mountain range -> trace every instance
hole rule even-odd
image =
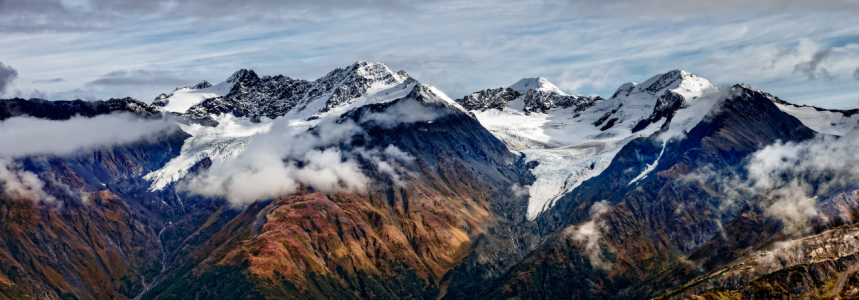
[[[744,84],[718,86],[691,73],[677,70],[621,85],[611,97],[568,95],[544,78],[525,78],[507,87],[488,88],[457,99],[381,63],[358,62],[313,81],[257,74],[244,68],[217,85],[205,81],[160,95],[150,104],[129,98],[94,101],[0,100],[0,138],[7,142],[0,154],[0,298],[17,299],[747,299],[852,298],[859,295],[859,172],[853,171],[859,112],[795,105]]]

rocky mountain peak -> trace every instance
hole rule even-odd
[[[241,69],[237,71],[225,81],[229,83],[246,82],[250,82],[259,80],[259,78],[253,70]]]
[[[193,86],[190,87],[193,89],[198,90],[207,88],[212,87],[212,84],[205,80],[204,80],[199,83]]]
[[[593,105],[602,98],[597,96],[591,97],[568,95],[546,79],[542,77],[535,78],[524,78],[507,88],[486,89],[466,96],[455,101],[466,109],[484,111],[490,109],[502,110],[507,107],[509,102],[521,99],[524,104],[517,104],[515,109],[528,113],[537,112],[545,113],[556,108],[568,108],[573,107],[577,112]]]

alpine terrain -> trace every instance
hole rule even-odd
[[[206,81],[161,94],[150,103],[129,98],[94,101],[0,100],[0,137],[11,142],[0,146],[0,299],[826,299],[859,298],[859,174],[856,170],[859,112],[795,105],[745,84],[719,86],[687,71],[676,70],[620,86],[611,96],[569,95],[544,78],[525,78],[506,87],[487,88],[455,99],[401,71],[392,71],[385,64],[361,61],[311,81],[241,69],[216,85]]]

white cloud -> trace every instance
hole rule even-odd
[[[414,162],[415,158],[411,155],[401,150],[397,147],[393,145],[387,145],[389,146],[380,152],[385,154],[383,158],[378,151],[372,150],[368,150],[361,148],[354,150],[366,160],[371,162],[376,168],[380,172],[389,176],[394,184],[399,187],[404,187],[405,183],[401,180],[399,171],[397,169],[398,164],[410,164]]]
[[[723,200],[720,209],[734,208],[746,202],[737,200],[761,197],[760,207],[766,215],[782,221],[786,234],[807,234],[811,229],[809,221],[818,213],[815,207],[820,197],[825,197],[839,189],[859,184],[859,170],[853,167],[859,163],[859,158],[854,154],[859,144],[859,132],[854,130],[842,137],[820,136],[804,142],[780,142],[767,146],[751,155],[745,166],[748,176],[744,177],[708,168],[701,168],[683,177],[684,180],[697,181],[717,189]]]
[[[368,180],[355,160],[361,156],[373,163],[379,171],[390,176],[395,185],[402,185],[397,168],[397,164],[408,164],[413,162],[413,156],[392,145],[380,150],[369,150],[360,148],[346,152],[340,149],[357,135],[365,134],[359,123],[390,128],[399,124],[430,120],[445,115],[446,111],[437,107],[424,105],[412,98],[405,98],[387,107],[381,112],[365,112],[355,121],[349,118],[338,120],[339,116],[325,116],[312,128],[293,126],[291,120],[277,118],[268,131],[254,136],[241,154],[236,157],[214,162],[208,170],[180,182],[179,188],[198,194],[217,197],[224,197],[233,204],[239,206],[259,200],[269,199],[295,192],[302,184],[326,193],[363,191]]]
[[[18,157],[36,155],[70,155],[81,151],[113,146],[147,140],[153,140],[180,129],[174,122],[166,119],[153,120],[140,118],[130,114],[107,114],[90,118],[82,117],[76,117],[62,121],[57,121],[27,117],[15,117],[0,122],[0,153],[0,157]]]
[[[408,153],[403,151],[397,147],[393,145],[389,145],[384,151],[385,154],[392,158],[404,163],[409,163],[414,161],[416,159]]]
[[[605,226],[605,221],[601,219],[602,214],[606,213],[611,207],[611,203],[607,200],[603,200],[593,204],[589,210],[590,220],[582,224],[567,230],[568,236],[573,239],[582,243],[584,252],[589,258],[591,263],[594,267],[609,271],[612,269],[612,263],[603,259],[603,249],[598,242],[602,237],[602,231]]]
[[[17,78],[18,74],[17,70],[0,62],[0,95],[3,95],[6,91],[9,85]]]
[[[12,160],[5,158],[0,158],[0,187],[5,196],[14,199],[25,199],[37,201],[40,200],[51,202],[55,201],[54,197],[48,195],[43,191],[44,183],[34,173],[22,170]]]
[[[278,74],[312,80],[333,69],[360,60],[381,61],[396,69],[402,69],[456,97],[482,89],[509,85],[523,77],[545,76],[571,93],[609,95],[623,82],[643,80],[671,69],[685,69],[721,84],[747,83],[791,101],[834,107],[852,106],[856,98],[843,95],[855,85],[824,86],[821,81],[809,82],[799,73],[794,73],[794,66],[812,56],[817,49],[833,49],[825,67],[830,75],[849,79],[859,62],[854,42],[859,32],[859,21],[845,1],[775,3],[771,1],[716,3],[656,0],[643,2],[491,1],[452,2],[448,1],[400,2],[390,11],[386,1],[371,1],[348,5],[349,9],[301,3],[298,10],[293,3],[244,2],[200,7],[184,2],[160,2],[164,5],[122,5],[106,9],[126,12],[144,9],[148,22],[134,22],[132,18],[117,18],[118,23],[102,22],[111,25],[92,32],[8,31],[0,41],[0,57],[17,68],[22,78],[19,90],[40,89],[53,99],[77,96],[73,91],[116,70],[160,70],[179,80],[221,82],[238,68],[253,68],[261,74]],[[91,92],[95,98],[130,96],[146,101],[176,86],[166,82],[161,86],[99,86]],[[773,62],[778,49],[794,49],[806,39],[819,46],[807,53],[802,50]],[[51,9],[33,4],[21,10],[50,15]],[[43,78],[65,78],[63,82],[48,84],[32,82]],[[98,21],[104,10],[97,6],[88,14]],[[831,102],[820,101],[822,95],[831,98]],[[171,14],[181,10],[181,18]]]
[[[290,127],[287,120],[277,119],[269,131],[255,136],[241,154],[237,157],[214,163],[208,170],[181,183],[180,188],[202,195],[225,197],[235,205],[241,205],[264,199],[268,199],[294,192],[301,185],[307,185],[326,193],[363,190],[366,177],[361,173],[357,164],[351,159],[344,159],[341,152],[338,148],[339,144],[362,132],[361,128],[349,119],[338,124],[331,118],[325,118],[313,130],[307,131]]]
[[[520,186],[518,183],[511,186],[511,190],[517,198],[518,197],[524,197],[529,195],[530,191],[530,185]]]

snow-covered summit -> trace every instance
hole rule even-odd
[[[566,95],[563,91],[543,77],[539,77],[535,78],[524,78],[515,83],[508,87],[517,91],[522,94],[526,94],[529,90],[534,89],[545,92],[554,93],[561,95]]]
[[[699,95],[704,91],[716,87],[708,80],[683,70],[673,70],[666,73],[653,76],[639,85],[633,82],[626,83],[619,87],[615,93],[611,98],[626,97],[639,93],[647,93],[653,96],[658,96],[663,94],[667,91],[671,91],[682,95],[690,100]]]

